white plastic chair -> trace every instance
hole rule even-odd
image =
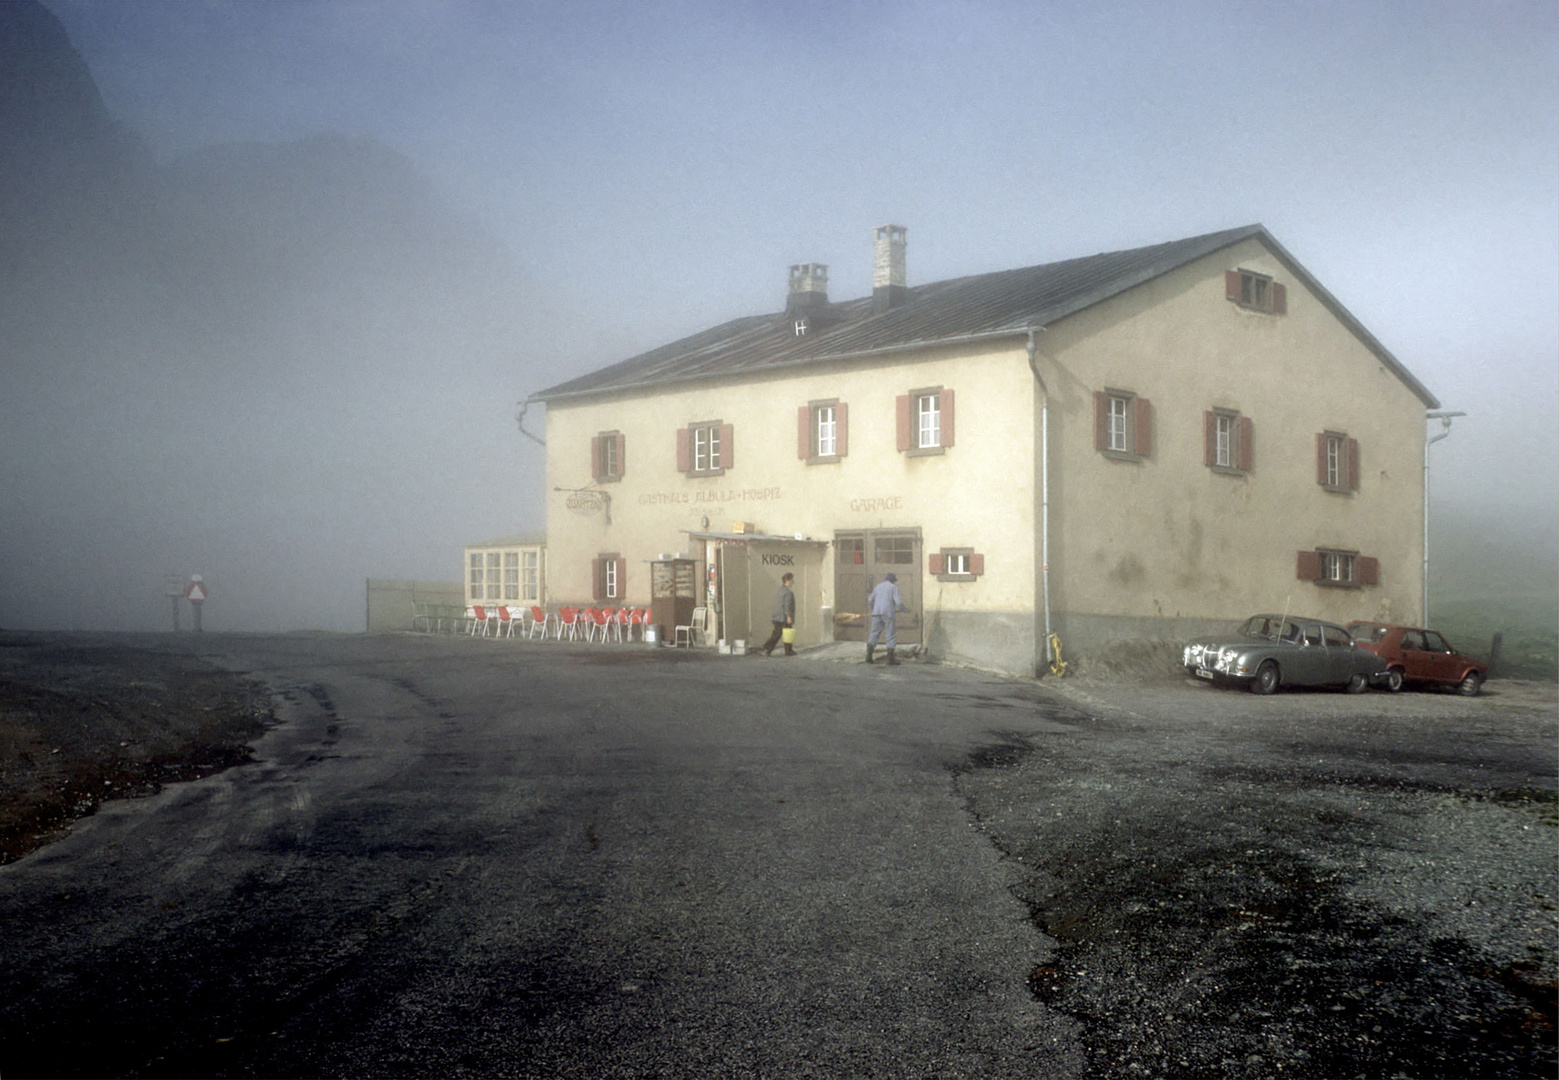
[[[690,623],[686,625],[679,625],[675,627],[674,645],[681,647],[685,642],[689,647],[700,646],[707,646],[707,619],[708,609],[704,607],[696,607],[693,612]]]

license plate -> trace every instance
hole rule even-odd
[[[1195,673],[1197,677],[1209,680],[1213,680],[1215,676],[1214,672],[1205,668],[1198,668]]]

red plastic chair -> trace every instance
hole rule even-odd
[[[518,614],[506,606],[499,606],[498,611],[498,636],[513,637],[514,622]]]
[[[477,605],[467,608],[468,633],[471,637],[476,635],[480,625],[482,635],[486,636],[488,632],[488,616],[483,606]]]
[[[545,639],[547,635],[552,616],[537,604],[530,607],[530,621],[527,636],[533,639],[538,637]]]
[[[564,606],[559,609],[557,625],[558,629],[558,639],[578,640],[581,635],[581,611],[578,607]]]

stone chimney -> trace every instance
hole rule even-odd
[[[898,225],[884,225],[874,229],[874,258],[873,309],[880,312],[901,305],[907,298],[906,271],[906,228]]]
[[[827,288],[827,265],[815,263],[802,263],[789,267],[789,292],[785,310],[787,315],[806,316],[816,315],[825,311],[828,305]]]

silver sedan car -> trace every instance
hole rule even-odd
[[[1213,682],[1246,683],[1257,694],[1273,694],[1281,687],[1345,687],[1349,692],[1360,693],[1385,678],[1386,664],[1380,657],[1355,645],[1349,632],[1341,626],[1308,618],[1261,614],[1248,619],[1232,633],[1192,639],[1183,649],[1183,664],[1188,674]]]

